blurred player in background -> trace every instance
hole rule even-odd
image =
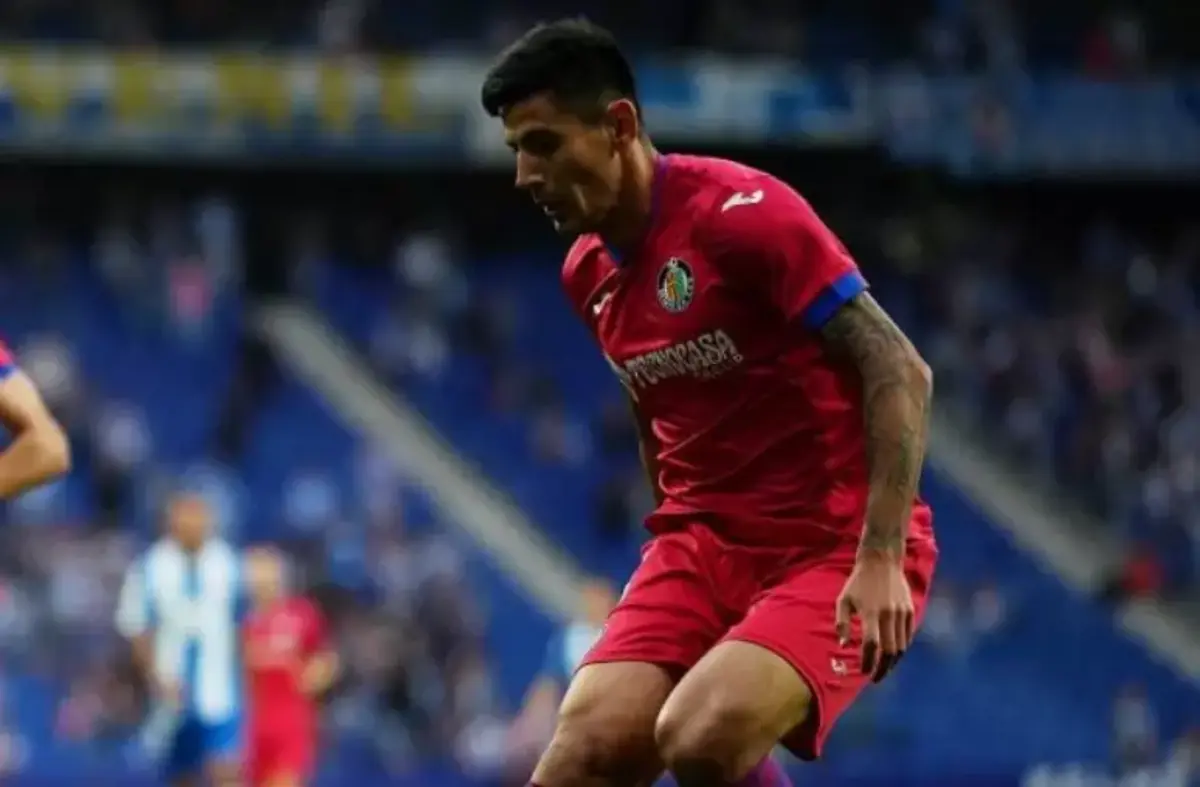
[[[212,534],[212,513],[206,500],[192,493],[179,493],[166,505],[168,534],[160,539],[129,569],[120,596],[116,619],[117,630],[132,643],[134,659],[152,692],[152,710],[144,733],[146,745],[160,757],[164,777],[175,786],[201,785],[206,777],[217,787],[232,787],[239,783],[242,727],[241,668],[239,656],[239,617],[244,606],[242,566],[238,553],[226,542]]]
[[[17,366],[14,358],[4,345],[0,342],[0,420],[12,439],[0,455],[0,500],[6,500],[68,472],[70,465],[70,453],[68,441],[61,427],[50,413],[33,383]]]
[[[244,646],[248,681],[249,727],[246,773],[251,787],[299,787],[306,784],[315,763],[318,728],[319,700],[337,679],[340,660],[328,644],[324,618],[312,601],[288,593],[285,559],[272,548],[256,548],[247,555],[247,578],[252,607],[244,629]]]
[[[513,725],[514,748],[524,750],[534,746],[539,749],[549,742],[554,726],[558,708],[571,677],[600,636],[605,621],[618,599],[610,583],[603,579],[597,578],[589,581],[583,589],[579,617],[562,628],[548,642],[542,668],[527,692],[522,708]]]
[[[717,787],[776,778],[763,770],[764,758],[780,740],[801,758],[814,759],[833,724],[867,684],[884,678],[914,638],[936,561],[930,510],[916,495],[926,444],[932,386],[929,366],[872,297],[851,255],[794,190],[765,173],[724,160],[658,153],[644,130],[632,68],[609,33],[579,19],[536,26],[502,54],[484,80],[483,108],[501,119],[516,165],[516,185],[529,193],[561,234],[574,240],[561,273],[568,297],[629,393],[640,430],[643,457],[658,504],[646,523],[654,538],[563,700],[554,737],[532,777],[540,787],[647,784],[666,766],[682,787]]]

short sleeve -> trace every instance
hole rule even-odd
[[[765,180],[742,192],[732,193],[721,200],[707,233],[710,254],[724,276],[763,296],[790,321],[799,321],[812,330],[818,330],[846,303],[865,290],[868,285],[847,249],[801,196],[779,181]]]
[[[6,346],[0,341],[0,381],[8,378],[16,369],[16,363],[14,358]]]
[[[569,679],[567,672],[567,666],[565,662],[565,647],[564,636],[561,631],[553,635],[547,645],[540,674],[543,679],[553,680],[560,685],[566,685]]]
[[[128,570],[121,588],[116,611],[115,622],[116,629],[123,637],[130,638],[136,637],[149,631],[153,624],[151,597],[146,579],[145,559],[136,561]]]
[[[581,236],[572,245],[566,256],[561,273],[561,284],[568,301],[576,313],[586,325],[593,328],[605,298],[599,290],[605,275],[605,269],[609,267],[603,260],[605,246],[594,236]]]

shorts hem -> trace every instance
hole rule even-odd
[[[587,656],[575,669],[570,676],[571,681],[586,667],[592,665],[629,663],[634,664],[646,664],[660,668],[670,676],[673,681],[678,682],[683,676],[694,664],[679,658],[655,658],[642,655],[612,654],[602,654],[595,656]]]

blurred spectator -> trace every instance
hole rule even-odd
[[[148,426],[143,415],[136,406],[123,403],[112,403],[99,412],[95,421],[90,458],[94,476],[97,512],[105,526],[116,527],[123,521],[127,521],[138,502],[136,485],[146,480],[147,466],[153,450]]]
[[[377,325],[370,341],[369,353],[374,366],[386,379],[400,385],[411,375],[427,380],[438,380],[449,361],[450,344],[443,328],[432,315],[428,314],[429,308],[406,308],[398,304]]]
[[[1119,772],[1126,773],[1154,764],[1158,754],[1158,723],[1143,691],[1139,686],[1131,685],[1125,688],[1115,700],[1113,710],[1114,751]]]
[[[638,451],[639,439],[634,421],[629,407],[618,401],[609,401],[604,404],[594,430],[596,436],[595,440],[603,452],[611,456],[631,455]]]
[[[279,373],[273,353],[269,346],[251,331],[242,335],[233,379],[225,399],[217,429],[215,450],[217,458],[227,461],[241,456],[244,450],[248,430],[266,399],[273,391],[279,380]]]
[[[536,409],[533,415],[530,439],[533,453],[542,461],[551,464],[560,464],[580,466],[589,458],[591,452],[590,437],[585,427],[570,416],[562,406],[557,404],[547,404]]]
[[[1110,582],[1104,593],[1105,599],[1111,601],[1123,601],[1141,599],[1154,596],[1162,590],[1164,578],[1164,572],[1160,561],[1153,551],[1138,545],[1125,557],[1125,561],[1119,572]]]
[[[316,538],[328,530],[339,520],[341,507],[337,490],[332,480],[319,469],[311,468],[298,471],[288,481],[284,492],[283,505],[286,526],[298,539],[306,541]]]
[[[1192,728],[1179,738],[1172,749],[1168,763],[1168,771],[1177,779],[1176,783],[1183,784],[1192,784],[1200,775],[1200,728]]]

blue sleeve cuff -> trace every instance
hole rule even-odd
[[[6,362],[4,363],[0,363],[0,380],[3,380],[7,378],[16,371],[17,368],[15,364],[11,362]]]
[[[858,271],[854,270],[844,274],[829,285],[810,303],[803,313],[803,322],[809,328],[815,330],[822,328],[842,306],[867,289],[867,282]]]

